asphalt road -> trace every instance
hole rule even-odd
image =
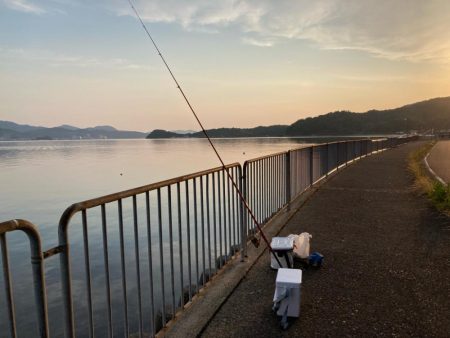
[[[256,264],[212,320],[203,332],[203,337],[361,337],[384,336],[413,337],[450,337],[450,219],[433,210],[424,196],[420,196],[412,188],[413,178],[407,169],[407,157],[410,151],[416,150],[420,143],[413,143],[363,159],[350,166],[323,185],[291,220],[281,233],[286,234],[308,231],[312,234],[312,251],[320,251],[325,257],[325,264],[319,269],[306,269],[303,274],[301,309],[301,318],[292,321],[288,331],[281,331],[278,319],[271,309],[276,273],[269,268],[269,256],[267,252]]]
[[[450,184],[450,139],[445,141],[439,141],[432,149],[428,158],[428,164],[438,176],[446,182]]]

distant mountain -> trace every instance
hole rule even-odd
[[[272,126],[261,126],[253,128],[224,128],[212,129],[208,130],[208,135],[215,138],[238,137],[280,137],[285,136],[286,131],[288,127],[287,125],[276,125]],[[192,137],[204,137],[204,132],[197,132],[189,135]]]
[[[179,134],[174,132],[158,129],[156,129],[146,136],[147,139],[161,139],[174,138],[178,138],[187,137],[188,135]]]
[[[17,124],[9,121],[0,121],[0,140],[49,140],[54,139],[58,140],[79,139],[127,139],[144,138],[146,133],[131,131],[122,131],[110,126],[99,126],[91,128],[79,128],[68,125],[64,125],[51,128]]]
[[[363,113],[356,113],[348,111],[338,111],[314,117],[299,120],[288,126],[278,125],[243,129],[237,128],[221,128],[208,130],[208,134],[212,137],[273,137],[296,136],[326,136],[365,135],[407,133],[412,131],[425,132],[433,130],[450,130],[450,97],[436,98],[407,105],[398,108],[385,110],[373,110]],[[204,137],[203,133],[199,132],[183,135],[179,135],[161,130],[155,134],[151,133],[146,138],[154,138],[175,137]]]
[[[117,131],[117,129],[111,126],[103,125],[105,126],[98,126],[91,128],[87,128],[90,129],[98,130],[113,131]]]
[[[409,132],[413,130],[423,132],[431,130],[442,130],[450,129],[450,97],[444,98],[437,98],[408,105],[399,108],[384,110],[372,110],[365,113],[354,113],[346,111],[338,111],[312,118],[300,119],[287,128],[286,136],[336,135],[340,135],[389,134],[403,132]]]
[[[33,130],[40,127],[33,126],[27,125],[23,125],[8,121],[0,121],[0,129],[5,129],[17,132],[25,132]]]
[[[58,127],[70,130],[79,130],[80,128],[69,125],[67,125],[65,124]]]

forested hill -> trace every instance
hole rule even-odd
[[[302,119],[297,121],[287,128],[286,136],[315,135],[331,135],[372,134],[389,134],[399,132],[407,132],[414,130],[425,132],[431,130],[450,129],[450,97],[445,98],[438,98],[420,102],[389,110],[372,110],[365,113],[354,113],[346,111],[340,111],[327,114],[312,118]]]
[[[273,137],[288,136],[357,135],[404,133],[412,131],[427,132],[431,130],[450,130],[450,97],[432,99],[404,106],[399,108],[384,110],[373,110],[363,113],[357,113],[346,111],[338,111],[315,117],[298,120],[290,126],[279,125],[244,129],[236,128],[224,128],[207,130],[211,137]],[[190,137],[203,137],[201,132],[184,135],[180,135],[160,130],[155,130],[146,137],[151,138]]]

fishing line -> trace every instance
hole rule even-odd
[[[165,59],[138,12],[133,4],[131,0],[127,0],[132,9],[147,35],[148,36],[157,52],[171,76],[177,87],[195,118],[199,125],[202,131],[215,153],[228,177],[239,196],[241,200],[252,219],[257,228],[270,251],[272,253],[280,267],[282,266],[279,259],[273,250],[270,244],[254,214],[248,204],[246,200],[227,168],[219,153],[213,143],[204,127],[190,102]],[[258,241],[256,242],[252,240],[252,243],[256,246],[260,245]]]

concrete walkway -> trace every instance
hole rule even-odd
[[[428,163],[432,169],[435,173],[437,175],[445,182],[450,183],[450,139],[445,141],[439,141],[432,149],[428,158]]]
[[[383,336],[450,337],[450,219],[432,210],[425,197],[419,195],[412,189],[413,179],[407,170],[407,155],[421,144],[413,143],[366,158],[352,165],[321,186],[284,228],[282,234],[309,232],[313,234],[311,250],[321,252],[325,257],[325,265],[318,270],[308,269],[304,271],[302,289],[301,318],[292,322],[288,331],[280,331],[279,320],[271,310],[272,300],[276,273],[269,268],[269,256],[266,251],[202,332],[203,337],[360,337]]]

